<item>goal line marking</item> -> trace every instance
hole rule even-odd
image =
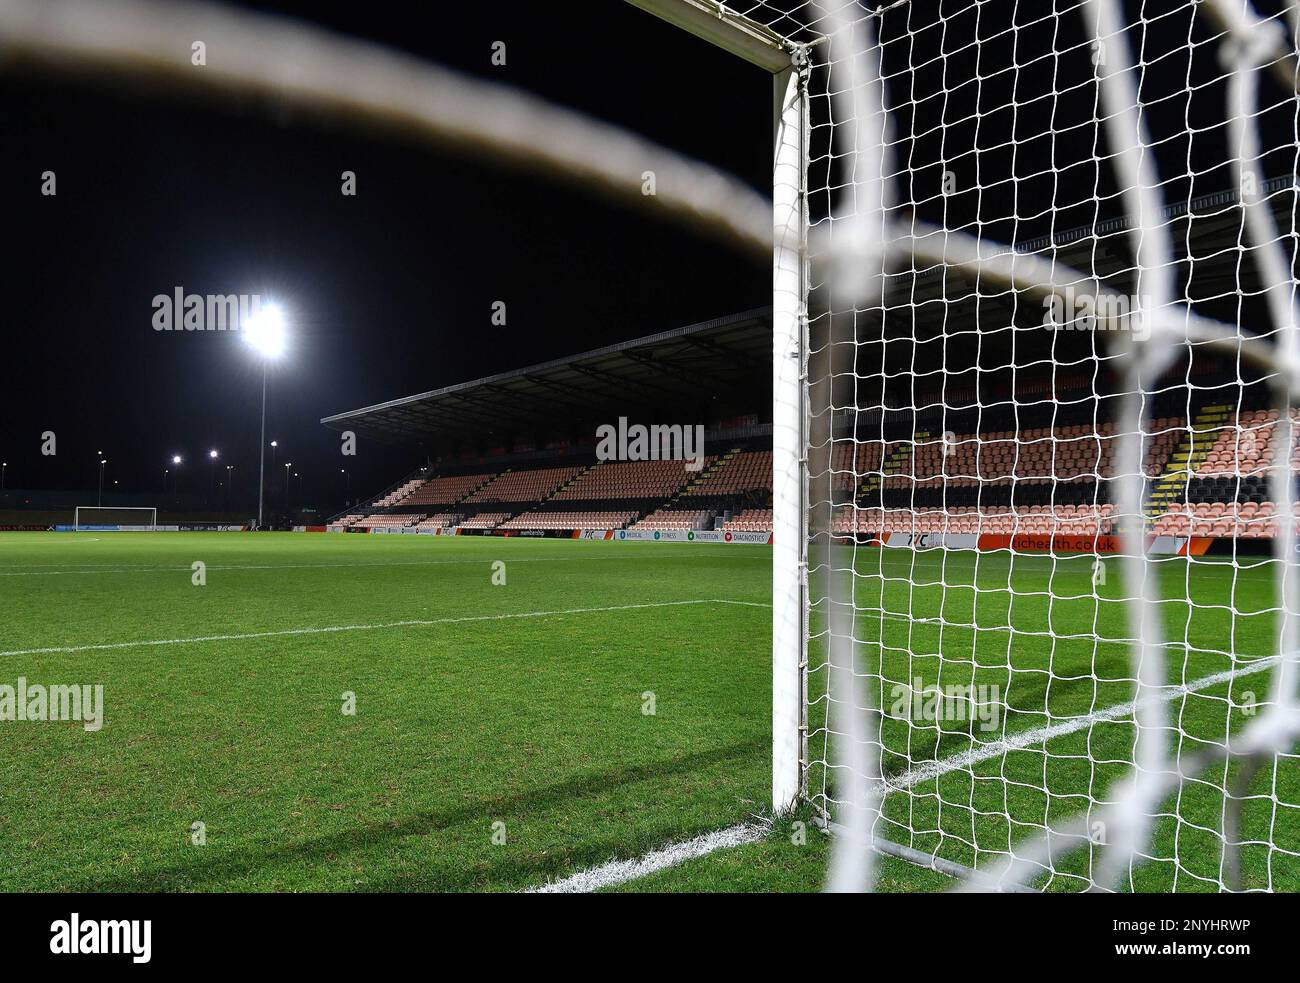
[[[935,761],[927,762],[896,777],[878,780],[884,793],[909,789],[920,783],[1000,756],[1010,751],[1023,749],[1041,743],[1046,744],[1060,737],[1088,729],[1094,724],[1131,715],[1141,706],[1173,702],[1190,694],[1271,669],[1282,661],[1282,656],[1271,656],[1236,668],[1215,673],[1189,683],[1164,686],[1154,695],[1130,701],[1041,728],[1036,728]]]
[[[582,871],[540,887],[528,889],[525,893],[585,893],[627,882],[717,851],[758,841],[767,834],[761,826],[741,824],[652,851],[639,858],[608,863]],[[1134,700],[1057,724],[1032,730],[911,769],[900,776],[879,782],[884,795],[909,789],[920,783],[1038,743],[1046,743],[1090,727],[1096,723],[1130,715],[1138,706],[1140,701]],[[1160,693],[1141,702],[1171,702],[1183,696],[1272,668],[1282,660],[1275,655],[1235,669],[1212,674],[1187,684],[1163,687]]]
[[[766,830],[758,825],[740,824],[651,851],[638,858],[625,860],[616,860],[584,870],[538,887],[526,889],[523,893],[588,893],[634,880],[717,851],[757,842],[766,836]]]
[[[344,625],[274,630],[257,632],[79,645],[45,647],[0,651],[0,657],[42,654],[62,654],[92,651],[102,651],[266,638],[432,626],[438,625],[571,615],[708,604],[730,604],[742,606],[763,606],[749,602],[724,599],[685,600],[526,612],[430,619],[413,619],[381,623]]]

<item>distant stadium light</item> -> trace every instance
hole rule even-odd
[[[174,455],[172,458],[173,465],[178,465],[182,463],[182,458],[178,455]]]
[[[286,341],[284,314],[277,304],[268,304],[263,306],[242,325],[245,342],[266,359],[276,359],[284,353]]]
[[[215,460],[218,456],[218,451],[214,449],[209,451],[209,457]]]
[[[263,373],[258,492],[258,510],[257,529],[263,529],[265,471],[267,370],[269,363],[283,355],[286,345],[285,317],[278,304],[269,303],[259,308],[242,326],[246,343],[260,354],[263,360]]]

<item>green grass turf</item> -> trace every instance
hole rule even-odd
[[[770,777],[769,608],[706,603],[68,653],[3,656],[0,682],[104,684],[106,725],[96,734],[66,723],[0,723],[0,888],[7,890],[510,890],[741,821],[765,805]],[[0,538],[0,651],[427,619],[479,617],[719,598],[767,604],[770,590],[769,548],[389,536],[166,534],[7,534]],[[191,586],[191,562],[207,563],[207,586]],[[206,824],[207,846],[189,846],[190,825]],[[491,585],[491,563],[506,561],[507,586]],[[357,716],[340,713],[344,691],[356,692]],[[642,714],[645,692],[655,693],[655,716]],[[491,841],[497,821],[505,823],[506,844]]]
[[[106,726],[92,734],[73,724],[0,723],[0,890],[512,890],[743,821],[766,808],[770,775],[770,549],[765,547],[428,537],[265,534],[9,534],[0,535],[0,651],[210,637],[205,642],[0,656],[0,682],[104,684]],[[1122,636],[1121,603],[1092,599],[1091,559],[949,554],[856,550],[858,605],[906,615],[859,617],[864,663],[892,679],[997,681],[1005,685],[1009,733],[1132,698],[1124,645],[1096,643],[1096,637]],[[990,761],[889,796],[892,838],[964,863],[983,862],[1048,818],[1061,819],[1096,800],[1129,759],[1133,725],[1120,720]],[[1246,656],[1272,654],[1272,615],[1232,617],[1228,602],[1244,613],[1270,607],[1268,572],[1176,560],[1164,564],[1165,618],[1192,653],[1173,667],[1189,680],[1231,665],[1222,649]],[[814,830],[800,846],[781,822],[767,841],[706,857],[625,886],[625,890],[817,890],[825,873],[826,839]],[[1222,776],[1210,776],[1168,805],[1153,854],[1178,858],[1141,867],[1136,887],[1196,889],[1217,872]],[[1247,807],[1246,832],[1297,850],[1297,767],[1292,759],[1257,776],[1251,790],[1276,790]],[[971,734],[958,725],[886,720],[887,770],[968,749]],[[1228,725],[1226,685],[1171,705],[1186,743],[1217,738]],[[1297,890],[1296,858],[1261,845],[1244,853],[1248,885]],[[940,890],[947,878],[885,859],[879,885],[886,890]],[[210,636],[388,623],[390,627],[221,640]],[[1087,857],[1071,861],[1047,887],[1077,890]],[[817,703],[812,708],[814,758],[826,754]],[[492,586],[492,561],[506,561],[507,586]],[[191,586],[193,561],[207,564],[207,586]],[[189,844],[193,822],[206,824],[207,846]],[[356,693],[357,716],[341,714],[343,692]],[[642,714],[644,692],[655,693],[656,715]],[[505,823],[506,843],[493,844],[493,822]],[[1248,679],[1262,697],[1268,673]],[[944,617],[943,628],[910,617]]]

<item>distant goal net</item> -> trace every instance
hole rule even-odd
[[[80,506],[75,508],[73,528],[76,531],[157,531],[157,509],[153,507],[116,507]]]

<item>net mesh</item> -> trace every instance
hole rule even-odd
[[[867,840],[966,867],[970,886],[1025,884],[1054,890],[1300,889],[1300,769],[1297,761],[1294,449],[1296,130],[1294,34],[1289,16],[1237,3],[898,3],[869,13],[858,5],[755,5],[746,11],[808,44],[810,267],[807,323],[809,562],[807,795],[840,829],[841,887],[867,884]]]

